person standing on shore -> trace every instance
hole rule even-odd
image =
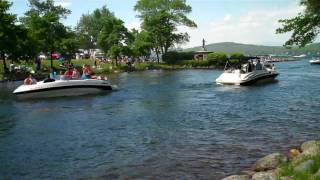
[[[41,67],[41,60],[38,55],[35,59],[36,71],[40,71]]]

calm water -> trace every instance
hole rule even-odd
[[[111,78],[112,83],[120,86],[119,90],[105,95],[32,101],[18,101],[11,94],[17,83],[0,84],[0,179],[67,179],[84,178],[103,179],[146,178],[159,179],[163,178],[174,179],[218,179],[232,173],[236,173],[249,166],[258,158],[271,152],[284,152],[289,148],[309,139],[320,138],[320,66],[312,66],[306,61],[288,63],[278,63],[277,67],[280,73],[279,82],[265,85],[248,87],[218,86],[213,82],[222,71],[203,70],[167,71],[152,71],[139,73],[123,74]]]

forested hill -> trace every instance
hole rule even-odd
[[[279,54],[284,54],[297,55],[302,54],[317,55],[317,53],[320,53],[320,43],[315,43],[307,46],[303,48],[297,48],[297,47],[289,49],[286,48],[281,46],[268,46],[258,45],[244,44],[229,42],[223,42],[221,43],[217,43],[206,45],[207,50],[210,51],[221,52],[232,53],[236,52],[245,54],[246,55],[258,55]],[[201,49],[201,47],[196,47],[192,48],[186,49],[183,51],[197,51]]]

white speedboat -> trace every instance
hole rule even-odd
[[[255,70],[253,67],[252,70],[248,70],[248,64],[243,65],[242,64],[241,69],[230,68],[232,69],[225,69],[224,73],[219,76],[216,80],[216,83],[219,84],[240,85],[250,85],[259,82],[264,82],[274,80],[279,74],[275,69],[273,65],[266,63],[265,64],[261,64],[261,68],[259,70]]]
[[[293,58],[306,58],[308,56],[305,54],[300,54],[302,55],[293,56]]]
[[[320,64],[320,59],[314,59],[309,61],[311,65],[312,64]]]
[[[89,80],[56,80],[52,82],[41,81],[31,85],[22,85],[13,91],[13,94],[17,95],[20,98],[40,98],[68,96],[75,96],[98,93],[112,90],[112,85],[111,87],[110,83],[106,80],[87,79]]]

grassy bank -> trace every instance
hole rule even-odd
[[[291,161],[287,163],[280,166],[279,169],[279,177],[289,177],[296,180],[305,180],[309,179],[316,180],[320,180],[320,154],[316,154],[318,155],[310,156],[306,156],[300,159],[295,161]],[[302,168],[297,168],[297,165],[302,164],[304,162],[310,162],[310,164],[306,165],[303,167],[300,165],[301,167]]]
[[[249,169],[242,171],[242,173],[238,175],[233,175],[225,178],[222,180],[250,180],[248,179],[257,180],[316,180],[320,180],[320,140],[310,140],[312,141],[307,141],[301,144],[301,146],[295,149],[291,149],[288,153],[284,154],[280,153],[273,153],[261,158],[254,163]]]

